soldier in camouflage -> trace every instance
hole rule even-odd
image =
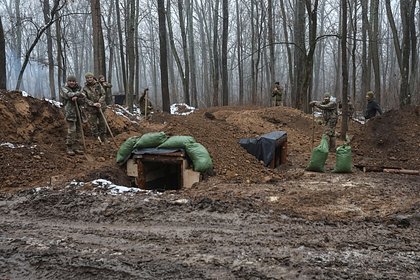
[[[337,106],[336,102],[332,100],[329,93],[325,93],[324,98],[322,102],[316,101],[311,101],[310,104],[312,107],[314,106],[322,110],[324,125],[324,134],[328,137],[329,147],[330,152],[335,151],[336,142],[335,135],[335,130],[338,118],[338,113]]]
[[[77,118],[83,115],[81,111],[81,107],[85,101],[85,97],[81,90],[81,87],[78,85],[76,77],[72,75],[67,77],[67,81],[65,85],[61,88],[60,95],[63,101],[65,113],[65,118],[67,125],[67,134],[66,138],[67,154],[72,155],[79,154],[83,154],[84,152],[80,145],[79,140],[79,136],[81,132],[82,127],[79,125],[83,122]],[[81,106],[78,106],[80,114],[77,114],[77,110],[76,103]]]
[[[112,103],[112,99],[111,92],[112,84],[106,81],[105,76],[103,75],[99,75],[98,78],[99,83],[101,84],[105,91],[106,95],[106,96],[105,100],[107,105],[110,105]]]
[[[143,93],[138,102],[141,114],[141,115],[145,115],[147,117],[149,114],[153,112],[153,105],[149,98],[148,97],[148,92],[149,90],[150,89],[146,88]],[[147,105],[146,107],[146,103],[147,101]]]
[[[105,99],[106,97],[105,91],[99,82],[97,82],[93,74],[89,72],[85,74],[86,81],[82,92],[86,95],[87,110],[89,114],[89,123],[91,128],[92,134],[95,138],[97,137],[100,142],[105,143],[106,127],[105,121],[102,115],[100,110],[104,111],[106,107]]]
[[[281,87],[279,82],[275,82],[275,83],[272,89],[272,93],[271,95],[273,99],[274,97],[274,106],[282,106],[282,100],[283,92],[283,88]]]

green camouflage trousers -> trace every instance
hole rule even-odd
[[[324,127],[324,134],[328,137],[329,149],[330,152],[334,152],[336,147],[335,129],[336,127],[337,122],[337,118],[330,118],[327,122]]]
[[[66,120],[67,125],[67,129],[66,144],[68,147],[78,147],[79,145],[79,135],[81,135],[81,129],[80,125],[78,121],[72,121]]]
[[[102,139],[106,134],[106,125],[104,119],[99,111],[100,110],[94,109],[96,110],[89,110],[89,124],[91,128],[91,132],[92,134],[95,138],[99,136]]]

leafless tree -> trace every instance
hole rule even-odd
[[[0,89],[6,89],[7,82],[6,71],[6,53],[4,31],[1,16],[0,18]]]
[[[164,112],[170,112],[170,106],[169,91],[167,61],[168,61],[167,56],[167,37],[164,0],[157,0],[158,8],[159,31],[160,51],[160,64],[161,78],[162,100],[162,107]]]
[[[228,71],[228,67],[227,63],[228,59],[228,37],[229,27],[228,25],[229,21],[229,17],[228,0],[222,0],[222,15],[223,19],[222,38],[222,62],[221,60],[222,68],[222,105],[226,107],[229,103],[229,89],[228,84],[229,86]]]

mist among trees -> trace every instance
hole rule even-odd
[[[285,89],[285,104],[309,112],[308,101],[321,98],[326,91],[345,103],[347,95],[359,111],[364,107],[366,91],[373,90],[383,109],[397,108],[412,104],[419,104],[418,35],[420,28],[420,1],[410,0],[333,0],[329,1],[307,0],[278,1],[268,0],[177,0],[122,0],[34,0],[30,1],[12,0],[0,0],[0,88],[25,90],[35,96],[58,99],[59,88],[64,84],[67,75],[74,74],[83,85],[85,72],[93,72],[97,75],[104,75],[113,85],[113,94],[125,95],[126,105],[132,109],[138,95],[146,88],[150,88],[150,97],[160,110],[168,111],[171,104],[179,101],[198,108],[233,105],[252,105],[270,106],[270,94],[273,83],[278,80]]]

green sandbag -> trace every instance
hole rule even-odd
[[[197,141],[191,136],[170,136],[165,142],[158,146],[158,148],[181,148],[185,149],[185,145],[188,143],[194,143]]]
[[[194,171],[201,172],[205,172],[209,170],[213,167],[212,159],[211,159],[210,155],[205,147],[199,143],[187,143],[185,146],[186,151],[189,157],[192,161],[193,163],[193,167]]]
[[[116,158],[116,162],[120,164],[123,164],[128,159],[131,154],[132,150],[133,150],[134,146],[140,137],[141,136],[134,136],[129,138],[120,146],[120,147],[117,153]]]
[[[336,150],[336,162],[334,170],[331,172],[338,173],[351,173],[352,171],[352,153],[351,146],[347,145],[341,145],[343,146],[339,146]]]
[[[307,171],[324,172],[324,166],[328,156],[329,148],[327,137],[323,135],[319,146],[315,147],[312,152],[311,158],[308,166],[306,169]]]
[[[152,132],[142,135],[138,140],[134,146],[134,149],[148,148],[152,148],[157,147],[166,141],[168,137],[164,132]]]

